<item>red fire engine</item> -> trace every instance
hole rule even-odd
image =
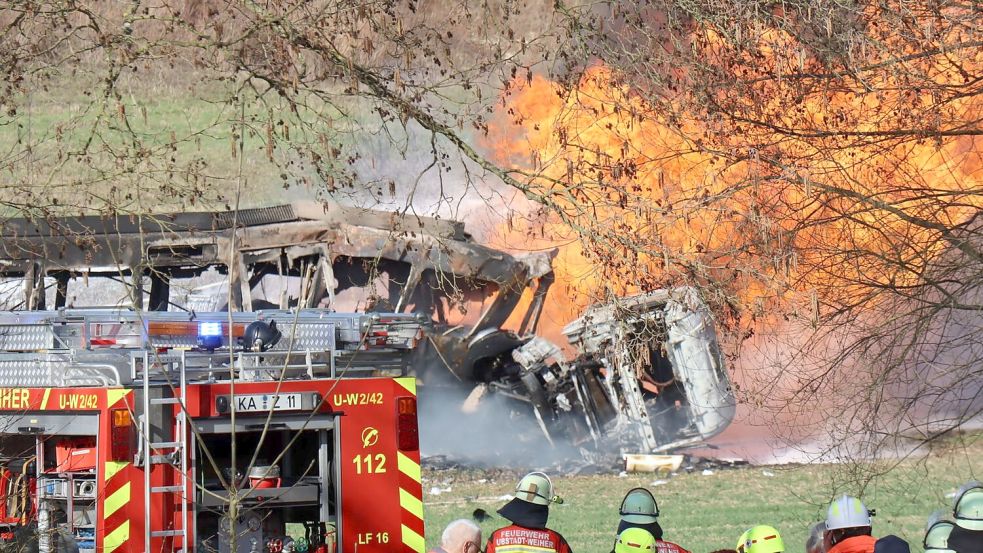
[[[409,314],[339,314],[317,309],[252,313],[181,313],[62,309],[54,312],[0,312],[0,536],[8,545],[34,542],[41,553],[79,550],[83,553],[206,551],[231,552],[422,552],[424,548],[415,380],[403,377],[414,355],[424,322]]]

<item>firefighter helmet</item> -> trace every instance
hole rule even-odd
[[[751,529],[749,529],[742,533],[742,534],[739,538],[735,547],[735,550],[741,553],[745,553],[745,544]]]
[[[826,530],[860,527],[867,527],[871,526],[871,513],[859,499],[850,496],[844,495],[830,504],[827,515],[826,524]]]
[[[750,528],[744,537],[743,550],[744,553],[783,553],[785,548],[783,541],[778,531],[773,527],[765,525],[760,525]]]
[[[948,538],[954,526],[952,522],[943,519],[943,513],[937,511],[929,518],[923,544],[926,553],[930,552],[937,553],[949,553],[952,551],[948,546]]]
[[[615,545],[614,553],[654,553],[657,551],[656,540],[649,531],[639,528],[633,527],[624,530],[619,535]]]
[[[960,488],[954,504],[953,515],[955,519],[955,524],[960,527],[968,530],[979,531],[983,531],[983,483],[975,481],[971,481]]]
[[[650,524],[656,522],[659,515],[659,511],[657,503],[654,497],[650,491],[644,488],[639,487],[631,490],[627,493],[622,502],[619,512],[621,519],[627,522],[638,524]]]
[[[282,336],[281,332],[277,328],[275,320],[268,323],[259,320],[251,323],[246,327],[243,336],[243,345],[247,350],[256,351],[265,351],[272,347],[279,341]]]
[[[561,499],[553,494],[553,486],[549,476],[542,472],[531,472],[524,476],[518,483],[515,490],[515,497],[526,502],[539,505],[549,505],[550,502],[562,503]]]

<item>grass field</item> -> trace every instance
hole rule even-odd
[[[824,518],[827,501],[841,493],[857,493],[856,485],[851,486],[853,468],[842,465],[803,466],[753,467],[719,470],[708,476],[697,472],[677,474],[654,488],[649,484],[659,478],[651,474],[557,477],[553,481],[565,503],[551,508],[550,526],[563,534],[576,552],[609,552],[618,520],[618,507],[625,492],[636,485],[649,487],[657,498],[662,514],[660,520],[667,538],[696,553],[734,547],[737,537],[749,526],[766,523],[778,527],[790,552],[804,551],[804,543],[811,524]],[[949,507],[952,499],[945,497],[970,478],[983,478],[983,433],[956,438],[934,448],[927,456],[899,463],[882,463],[873,467],[887,472],[870,483],[862,496],[868,507],[877,511],[874,521],[875,535],[896,534],[911,542],[913,552],[921,551],[922,534],[927,517],[935,510]],[[468,518],[478,507],[492,514],[506,502],[502,497],[510,493],[521,472],[469,470],[424,470],[424,496],[428,548],[437,545],[442,528],[453,518]],[[508,523],[498,516],[482,524],[486,539],[489,532]],[[429,494],[432,487],[451,490],[436,495]]]
[[[28,87],[29,93],[18,97],[17,115],[0,118],[0,199],[22,197],[25,189],[37,198],[58,198],[62,206],[82,197],[90,209],[99,209],[103,203],[140,211],[190,208],[187,198],[156,191],[164,186],[185,192],[199,186],[206,193],[200,201],[231,201],[238,179],[241,158],[233,152],[238,143],[233,134],[241,116],[245,125],[241,157],[243,181],[242,207],[269,205],[283,201],[285,184],[297,185],[302,177],[314,175],[309,168],[301,166],[292,147],[308,146],[317,140],[304,134],[321,129],[316,122],[330,120],[333,112],[325,108],[320,120],[310,111],[300,112],[311,127],[301,130],[298,118],[274,99],[243,93],[243,107],[230,100],[235,95],[234,83],[220,82],[189,67],[167,68],[156,65],[137,73],[124,73],[115,85],[120,98],[103,101],[102,95],[106,68],[95,62],[86,62],[77,73],[54,73],[50,78]],[[285,121],[293,131],[292,136],[283,126],[271,127],[271,121]],[[274,150],[266,150],[271,139],[279,146]],[[116,197],[109,193],[121,189]]]

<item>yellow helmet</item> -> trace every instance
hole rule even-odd
[[[615,553],[657,553],[656,541],[651,533],[641,528],[633,527],[624,530],[618,537],[615,546]]]
[[[783,553],[785,549],[783,541],[777,530],[773,527],[765,525],[759,525],[749,529],[746,533],[745,540],[742,548],[743,553]]]
[[[750,528],[744,532],[742,534],[739,538],[735,547],[735,550],[741,553],[744,553],[745,548],[745,544],[748,536],[750,532]]]

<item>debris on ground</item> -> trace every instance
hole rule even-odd
[[[453,473],[452,479],[441,478],[433,484],[444,488],[456,481],[464,480],[481,484],[503,478],[509,479],[518,476],[526,470],[541,470],[551,475],[566,476],[620,475],[639,471],[647,462],[657,467],[653,472],[664,482],[681,472],[688,473],[725,470],[746,466],[750,463],[744,459],[728,458],[718,459],[700,456],[684,455],[665,455],[607,454],[591,451],[581,451],[579,456],[541,466],[520,467],[515,465],[505,468],[485,460],[443,454],[423,457],[421,465],[436,474]],[[628,467],[628,458],[634,458],[633,466]],[[774,476],[769,471],[765,470],[764,476]]]
[[[686,456],[686,459],[682,465],[681,470],[690,473],[698,471],[711,470],[722,470],[747,466],[750,464],[747,460],[735,458],[713,458],[698,456]]]
[[[678,470],[684,461],[684,455],[635,454],[627,454],[624,456],[625,462],[625,467],[628,472],[653,472],[662,474],[666,474],[674,472]]]

